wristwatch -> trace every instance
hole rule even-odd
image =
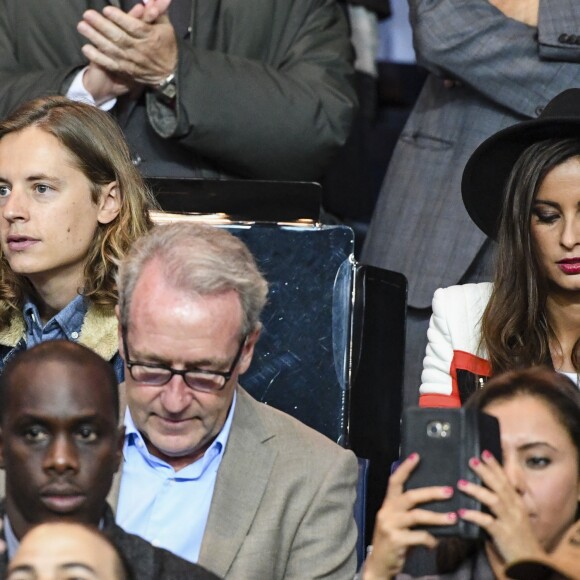
[[[154,89],[155,93],[163,100],[169,103],[174,101],[176,97],[177,91],[176,80],[176,76],[175,72],[172,72],[158,85]]]

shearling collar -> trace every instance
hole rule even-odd
[[[94,351],[106,360],[111,360],[118,350],[117,320],[113,309],[96,306],[90,302],[80,333],[79,342]],[[0,345],[15,347],[25,335],[26,330],[23,318],[20,314],[11,318],[9,326],[0,329]]]

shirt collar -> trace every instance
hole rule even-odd
[[[55,323],[69,339],[74,338],[78,338],[88,307],[87,301],[83,295],[78,295],[46,323],[45,328]],[[23,310],[23,314],[29,334],[33,325],[42,328],[41,318],[36,304],[27,296],[24,303]],[[72,336],[74,332],[77,336]]]
[[[179,476],[185,478],[196,478],[202,475],[216,456],[223,454],[231,429],[237,398],[237,387],[234,391],[232,402],[224,425],[212,443],[208,448],[202,457],[197,460],[190,465],[179,471]],[[151,455],[147,449],[143,437],[136,427],[132,418],[129,407],[127,407],[124,420],[125,432],[124,459],[127,460],[127,446],[132,445],[136,445],[139,441],[138,450],[149,463],[168,466],[164,461]]]
[[[4,535],[7,547],[8,560],[11,560],[16,552],[19,546],[19,541],[16,537],[11,526],[8,516],[4,515],[3,521],[4,527]]]

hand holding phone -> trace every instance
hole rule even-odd
[[[521,491],[515,488],[500,464],[490,452],[484,450],[480,457],[472,457],[469,462],[470,468],[481,479],[483,486],[463,480],[458,485],[459,493],[476,499],[490,509],[480,510],[463,509],[458,512],[460,520],[470,522],[485,531],[495,546],[497,552],[506,563],[524,559],[534,554],[538,554],[544,551],[534,531],[533,526],[528,514],[528,507],[523,500]]]
[[[410,547],[419,545],[434,548],[437,543],[436,538],[424,529],[412,529],[418,526],[433,528],[446,527],[456,524],[457,516],[456,512],[438,513],[422,509],[425,502],[441,502],[450,498],[457,492],[451,486],[436,486],[405,491],[404,486],[410,476],[422,460],[417,453],[413,453],[399,465],[397,469],[390,477],[386,496],[381,508],[377,514],[372,542],[373,548],[366,560],[362,577],[392,578],[401,571],[404,565],[407,551]]]
[[[402,430],[402,455],[406,456],[415,452],[419,453],[422,459],[405,484],[405,489],[410,490],[435,486],[447,486],[455,489],[459,481],[481,484],[481,479],[469,466],[469,460],[473,457],[479,457],[483,450],[488,450],[501,461],[501,446],[498,422],[496,418],[476,410],[463,407],[458,409],[438,408],[409,408],[404,410]],[[440,513],[455,512],[462,510],[486,511],[486,506],[478,498],[457,492],[444,501],[439,500],[423,504],[424,509]],[[455,525],[442,528],[425,528],[430,532],[439,536],[458,536],[466,538],[478,538],[481,534],[481,528],[473,522],[458,518]]]

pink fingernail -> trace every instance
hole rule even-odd
[[[479,459],[475,457],[472,457],[469,461],[470,466],[474,467],[478,467],[481,463]]]
[[[492,458],[493,456],[491,452],[487,450],[484,450],[481,455],[483,459],[488,460]]]
[[[414,452],[408,456],[408,459],[412,461],[418,458],[418,453]]]
[[[467,510],[462,508],[463,509],[459,509],[457,513],[458,513],[459,517],[464,517],[465,513],[466,515]]]
[[[458,480],[457,485],[459,488],[463,488],[467,486],[468,485],[468,481],[463,479],[459,479],[461,480]]]
[[[450,496],[452,496],[454,492],[454,490],[452,487],[448,486],[446,486],[443,491],[445,495]]]
[[[452,521],[455,521],[457,518],[457,514],[454,512],[450,512],[447,514],[447,518]]]

